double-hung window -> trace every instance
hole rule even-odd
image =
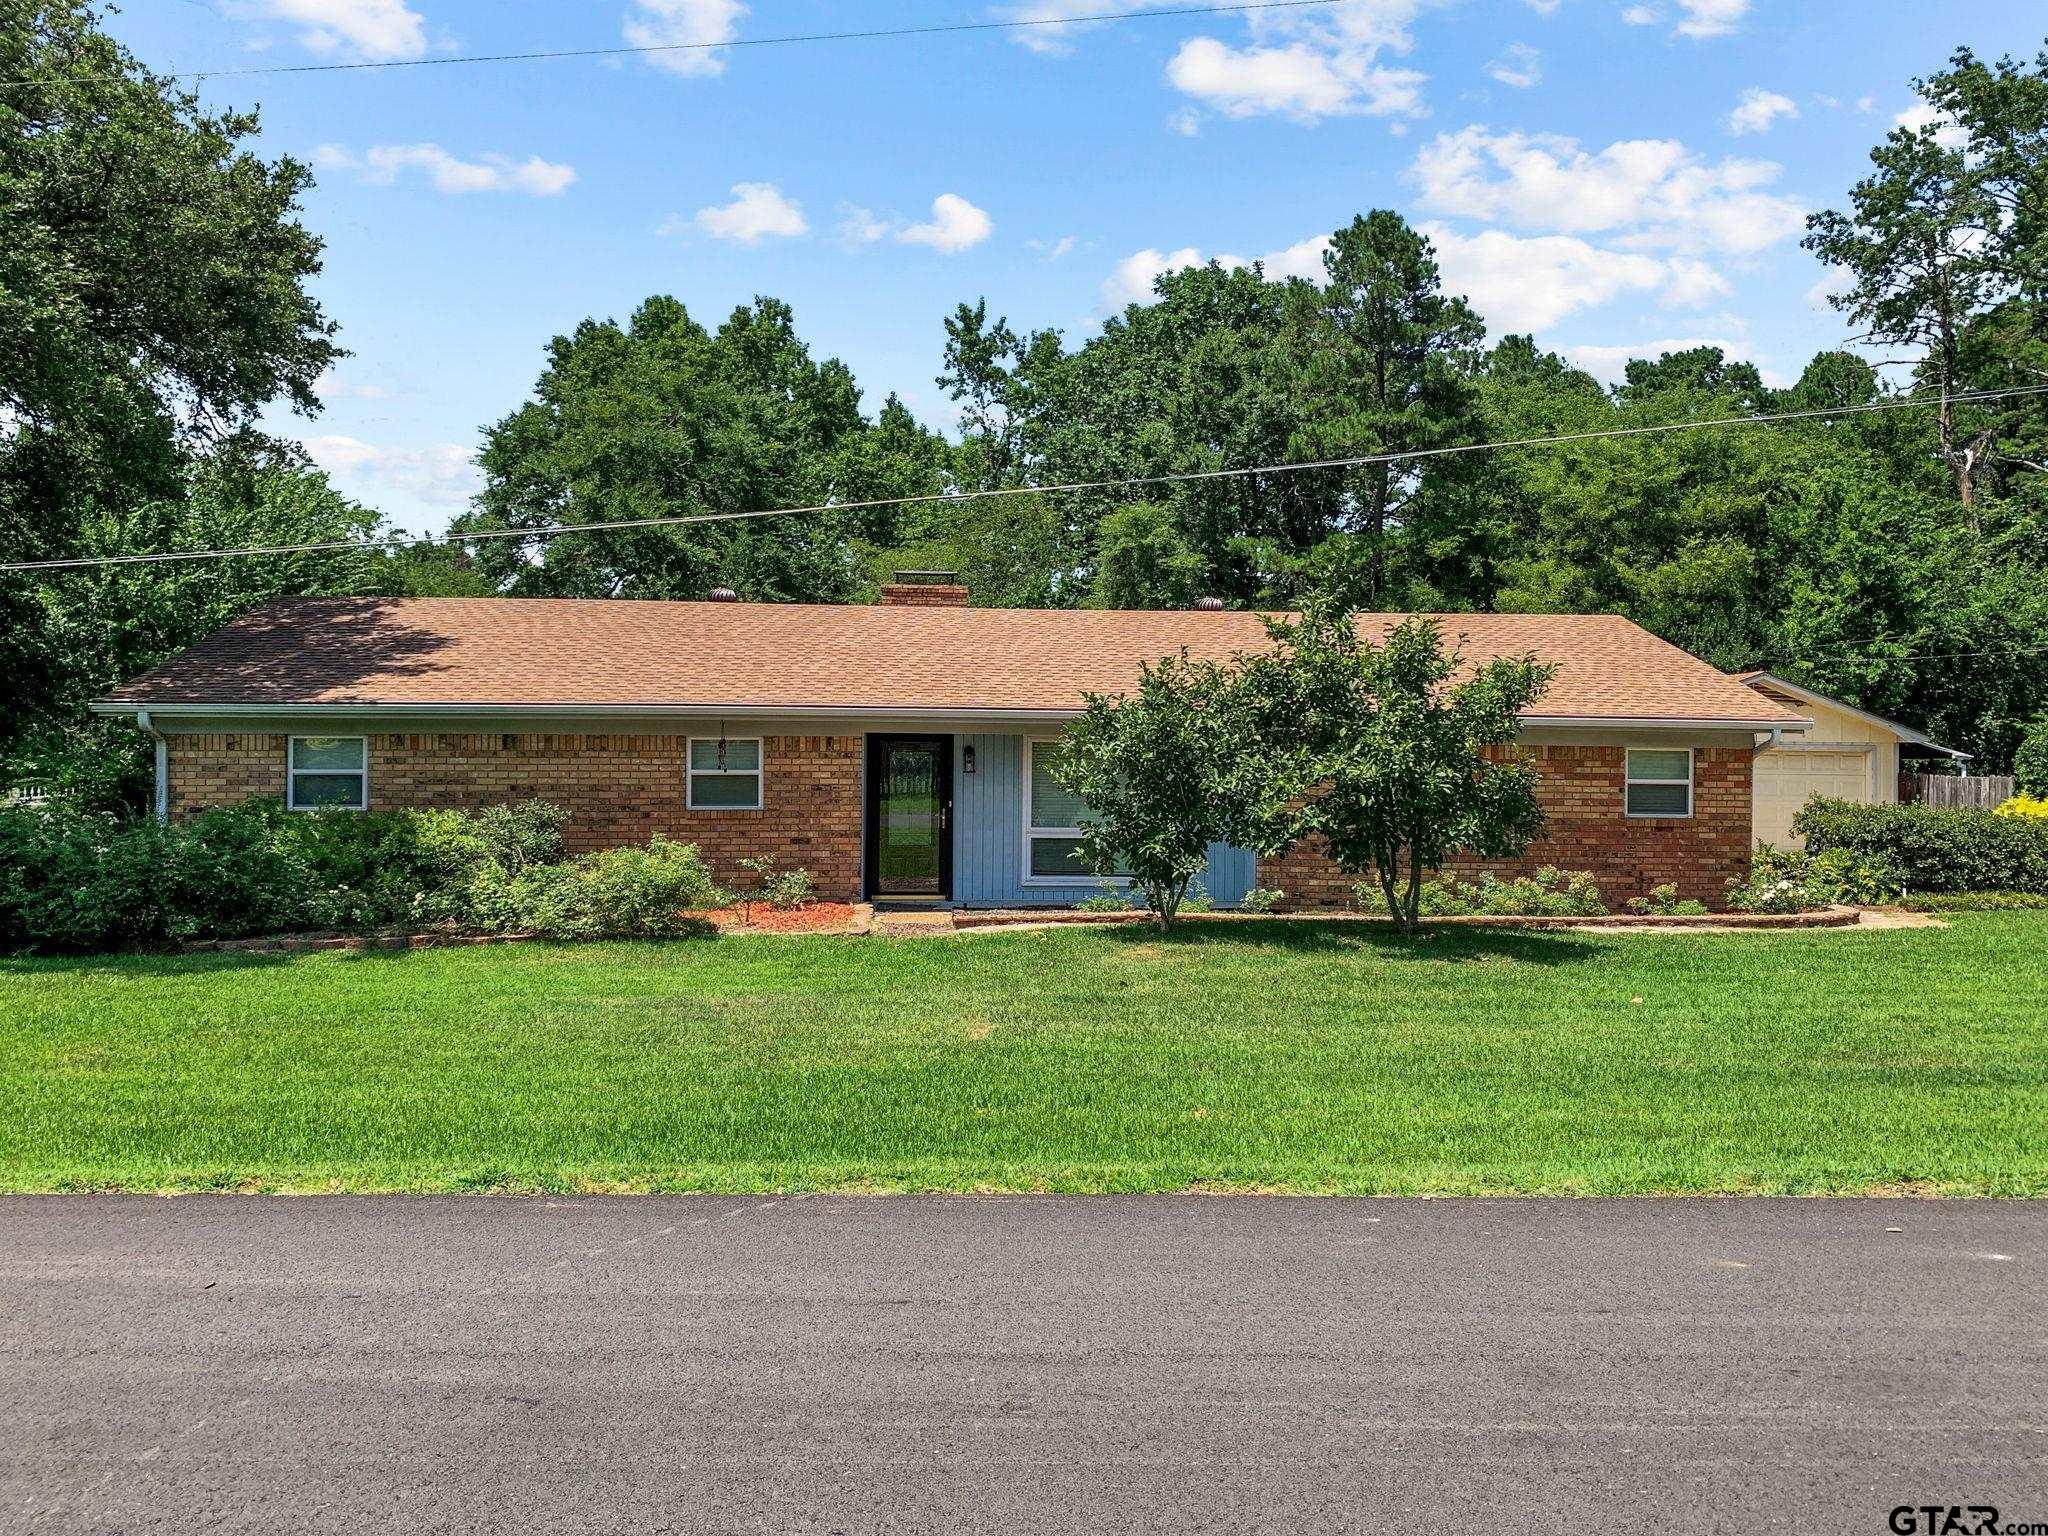
[[[367,738],[362,736],[291,736],[288,743],[288,772],[287,805],[292,810],[344,809],[361,811],[367,809]]]
[[[687,805],[690,810],[761,810],[763,803],[762,742],[760,738],[720,738],[691,738],[688,743],[687,778]]]
[[[1629,818],[1686,818],[1693,814],[1693,766],[1691,749],[1628,749],[1626,753],[1625,813]]]
[[[1027,884],[1092,883],[1101,880],[1080,857],[1085,802],[1057,782],[1053,774],[1062,749],[1058,740],[1025,740],[1025,880]]]

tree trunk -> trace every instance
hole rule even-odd
[[[1422,883],[1423,869],[1420,855],[1411,844],[1409,878],[1406,898],[1407,908],[1407,930],[1413,932],[1419,927],[1419,895]]]

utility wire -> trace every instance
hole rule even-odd
[[[721,41],[575,49],[290,65],[255,66],[179,72],[161,78],[194,81],[222,78],[403,69],[437,66],[598,58],[714,51],[719,49],[893,39],[967,33],[1007,31],[1113,22],[1295,10],[1339,4],[1343,0],[1244,0],[1240,3],[1183,6],[1068,17],[1020,18],[888,28],[774,35]],[[122,79],[121,73],[57,74],[0,80],[0,88],[63,83],[94,83]]]
[[[1641,437],[1720,427],[1747,427],[1895,411],[1929,404],[1925,396],[1905,396],[1853,406],[1836,406],[1453,445],[1311,461],[915,495],[750,510],[447,532],[437,542],[449,544],[742,521],[806,514],[855,512],[922,504],[957,504],[997,498],[1036,496],[1202,482],[1422,461],[1476,453]],[[396,534],[381,540],[348,540],[64,558],[0,563],[0,573],[60,570],[271,555],[293,555],[431,545],[437,540]],[[1959,393],[1947,397],[1952,405],[2048,394],[2048,384]]]

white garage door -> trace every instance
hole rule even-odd
[[[1870,800],[1870,755],[1860,752],[1838,752],[1769,750],[1755,760],[1753,798],[1753,837],[1781,848],[1802,846],[1802,841],[1791,834],[1790,821],[1807,800],[1816,794],[1862,802]]]

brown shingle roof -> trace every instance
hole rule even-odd
[[[1084,692],[1114,693],[1132,686],[1141,663],[1179,650],[1217,660],[1268,643],[1257,615],[1239,612],[1043,610],[582,600],[309,598],[280,600],[259,608],[109,696],[115,704],[260,707],[305,704],[729,708],[1065,711],[1080,708]],[[1470,662],[1531,652],[1561,669],[1535,715],[1786,724],[1797,715],[1619,616],[1443,615],[1447,639]],[[1383,634],[1401,615],[1363,616],[1366,629]]]

